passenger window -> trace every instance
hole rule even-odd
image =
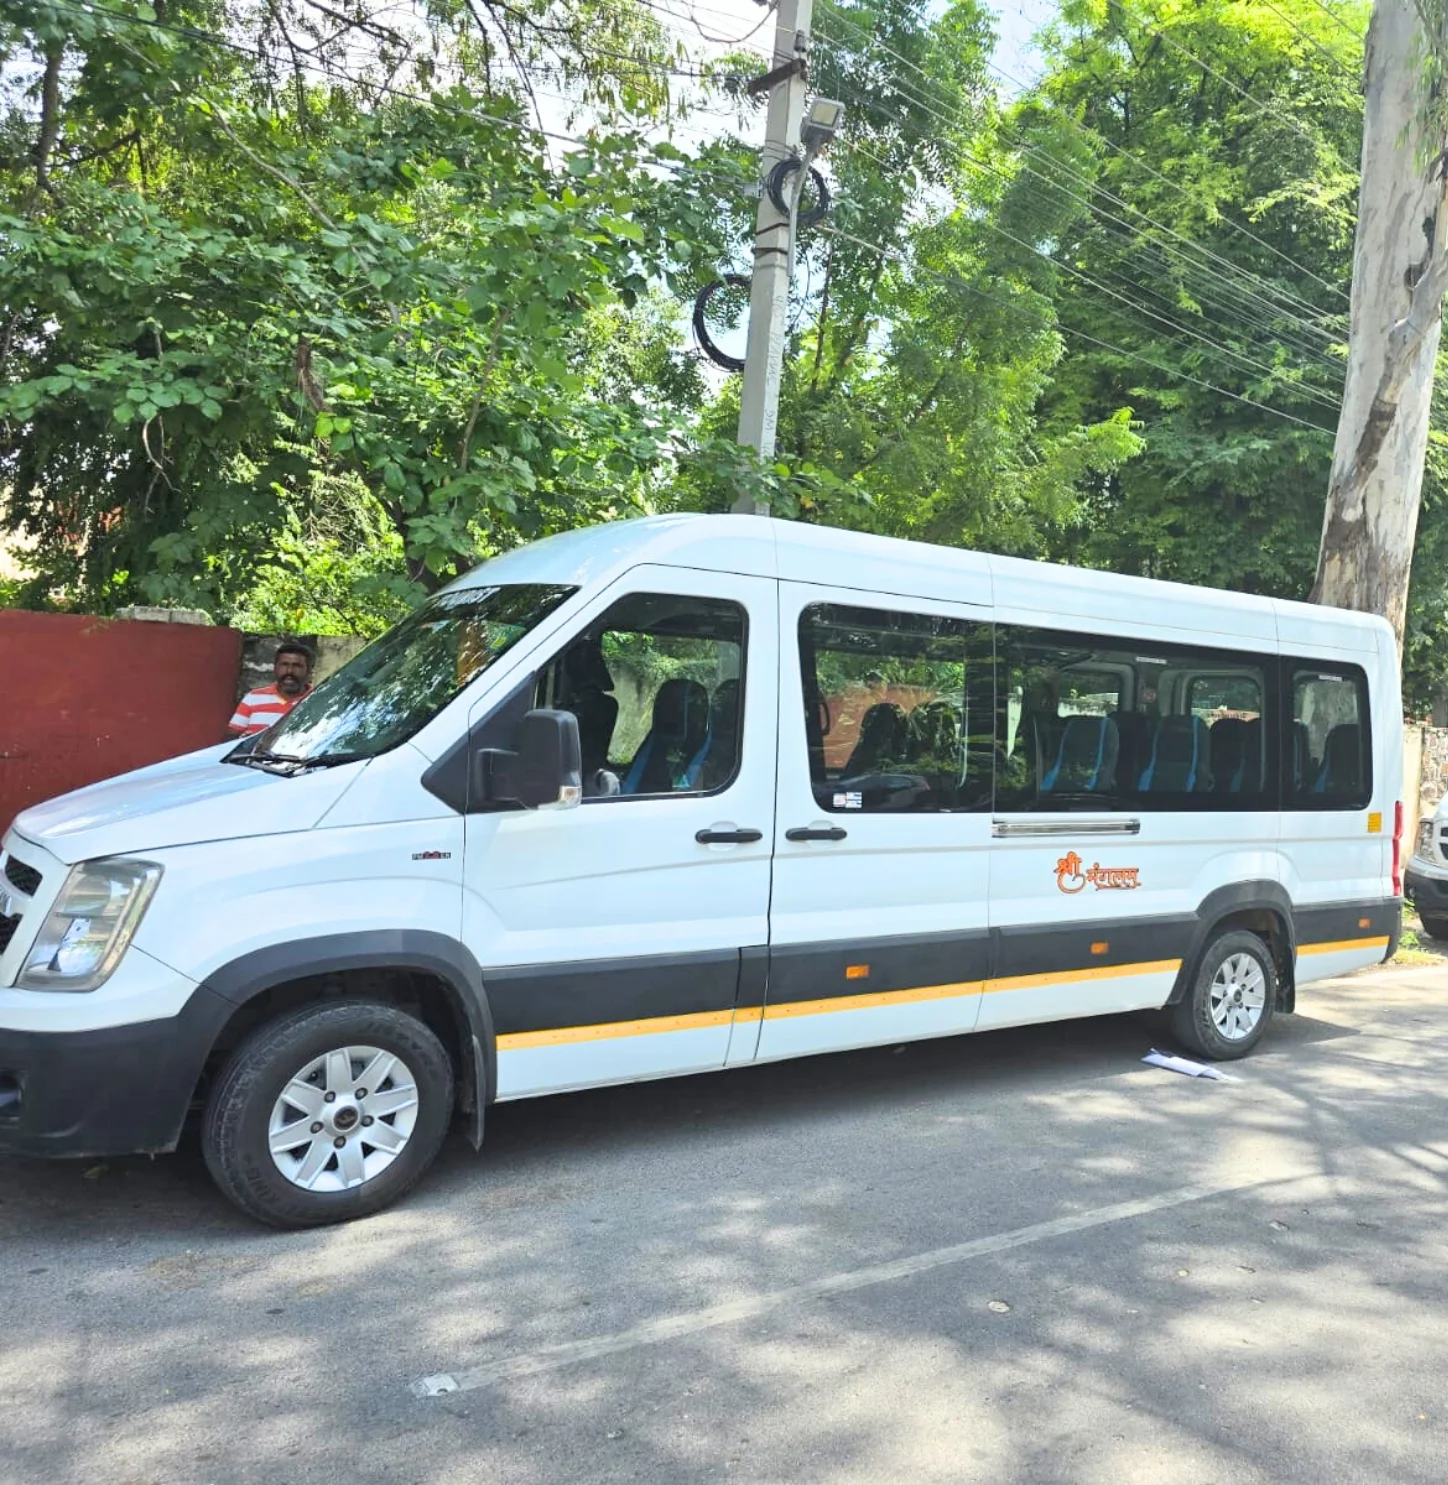
[[[817,805],[829,812],[934,812],[990,807],[993,691],[990,628],[946,617],[819,604],[801,614],[799,636],[811,781]]]
[[[1367,807],[1372,793],[1371,747],[1365,674],[1358,667],[1294,667],[1291,675],[1292,717],[1288,748],[1288,776],[1291,781],[1291,805],[1296,808],[1350,809]]]
[[[572,711],[579,722],[585,800],[713,793],[726,787],[737,774],[741,750],[746,620],[742,607],[728,601],[672,595],[636,594],[621,600],[563,650],[540,675],[535,705]]]
[[[997,731],[1000,766],[997,808],[1007,812],[1097,810],[1268,809],[1265,720],[1268,667],[1263,661],[1176,646],[1004,626],[998,631],[1002,692]]]

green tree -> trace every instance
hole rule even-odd
[[[1060,369],[1050,408],[1069,423],[1128,400],[1141,422],[1146,452],[1100,487],[1089,526],[1061,550],[1075,560],[1219,586],[1304,596],[1310,580],[1341,370],[1361,110],[1355,71],[1361,61],[1361,42],[1307,0],[1212,1],[1186,9],[1164,0],[1071,0],[1045,38],[1047,73],[1020,111],[1023,127],[1042,115],[1072,121],[1090,153],[1067,166],[1043,155],[1037,168],[1075,198],[1078,209],[1051,249],[1062,268],[1057,300],[1062,323],[1134,355],[1080,341]]]
[[[848,129],[828,158],[836,204],[827,221],[801,232],[797,314],[785,361],[777,450],[790,475],[788,514],[888,534],[1037,554],[1079,519],[1084,494],[1137,448],[1124,401],[1075,425],[1042,429],[1036,413],[1063,350],[1052,308],[1053,273],[1025,238],[1049,236],[1069,204],[1029,190],[1013,140],[992,100],[985,67],[995,39],[986,10],[974,0],[958,0],[941,13],[915,0],[830,0],[817,7],[812,85],[847,104]],[[721,434],[737,420],[737,386],[730,384],[706,416]],[[747,270],[753,212],[734,216],[735,267]],[[702,491],[701,503],[723,504],[728,490]]]
[[[676,272],[696,239],[713,234],[712,208],[678,152],[647,149],[636,132],[604,129],[560,158],[525,121],[528,68],[562,54],[582,97],[643,113],[657,97],[659,46],[629,5],[593,0],[566,11],[468,7],[431,16],[448,34],[445,70],[423,62],[359,10],[333,50],[370,36],[377,52],[359,73],[302,63],[307,9],[236,13],[205,5],[129,13],[42,0],[5,8],[7,60],[32,67],[34,123],[16,97],[4,128],[13,145],[0,172],[0,476],[9,487],[8,524],[38,540],[39,585],[101,609],[136,598],[198,602],[226,614],[322,490],[350,480],[387,517],[413,584],[431,585],[482,553],[600,516],[652,508],[662,465],[689,441],[688,397],[623,396],[599,369],[603,342],[628,339],[641,376],[645,341],[623,314]],[[654,334],[647,376],[678,394],[688,379]],[[620,51],[592,57],[580,42],[616,10],[621,24],[602,33]],[[413,86],[377,85],[375,71],[407,65]],[[500,51],[524,83],[508,89],[497,78]]]

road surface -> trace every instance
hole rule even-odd
[[[166,1160],[55,1166],[0,1160],[0,1478],[8,1485],[198,1485],[408,1482],[982,1482],[1434,1482],[1448,1477],[1448,969],[1383,970],[1309,990],[1232,1083],[1199,1082],[1141,1065],[1154,1033],[1140,1018],[1119,1018],[997,1033],[497,1108],[482,1159],[458,1142],[403,1207],[348,1228],[284,1236],[254,1228],[211,1191],[195,1151]]]

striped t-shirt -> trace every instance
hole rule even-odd
[[[290,699],[281,694],[277,686],[273,684],[255,689],[245,695],[239,704],[229,724],[231,731],[246,735],[251,735],[264,730],[289,712],[296,701],[308,693],[304,690],[296,699]]]

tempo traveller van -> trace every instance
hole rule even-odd
[[[56,1157],[170,1151],[195,1112],[208,1168],[227,1195],[261,1222],[295,1227],[353,1218],[393,1202],[422,1175],[454,1121],[480,1145],[487,1106],[499,1100],[1102,1013],[1163,1008],[1179,1043],[1207,1059],[1244,1056],[1308,982],[1383,961],[1396,947],[1401,907],[1401,714],[1393,633],[1370,616],[740,516],[679,516],[580,530],[513,551],[456,581],[327,680],[267,732],[140,770],[25,811],[6,835],[0,863],[0,1151]]]

